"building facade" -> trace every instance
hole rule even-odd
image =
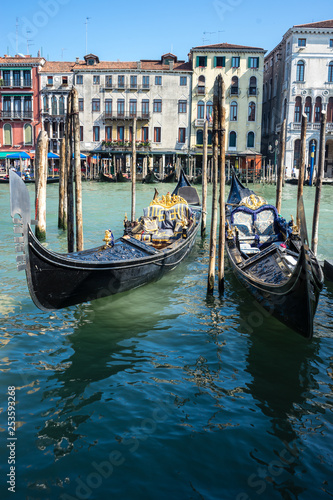
[[[314,165],[318,164],[318,157],[320,126],[320,116],[322,109],[327,111],[325,167],[325,177],[333,177],[333,20],[319,22],[294,26],[287,31],[279,45],[265,58],[264,76],[265,84],[263,111],[263,154],[269,157],[274,151],[280,130],[282,121],[286,118],[287,125],[285,163],[287,177],[291,175],[293,167],[299,168],[300,150],[300,134],[302,113],[306,114],[308,119],[306,140],[307,154],[307,164],[310,164],[311,151],[314,150]]]
[[[193,67],[192,86],[192,107],[190,147],[192,152],[197,155],[202,155],[203,135],[203,127],[205,119],[209,122],[208,145],[212,143],[211,132],[212,128],[213,88],[216,76],[222,74],[226,90],[226,154],[233,165],[238,166],[240,157],[252,152],[260,152],[261,142],[262,91],[263,83],[263,68],[265,49],[222,43],[220,44],[195,47],[191,49],[190,58]]]
[[[36,139],[41,128],[40,111],[40,92],[39,71],[45,63],[44,59],[39,57],[35,58],[29,56],[17,55],[15,57],[5,56],[0,59],[0,149],[1,157],[13,152],[28,151],[34,149]]]

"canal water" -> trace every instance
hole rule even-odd
[[[160,281],[130,292],[50,313],[39,311],[33,304],[28,293],[24,273],[16,271],[12,224],[9,211],[9,187],[3,184],[0,188],[0,250],[0,337],[1,347],[0,450],[1,498],[33,499],[206,500],[292,499],[305,500],[331,499],[333,495],[332,406],[333,364],[333,285],[326,284],[320,298],[312,342],[305,341],[262,310],[236,281],[227,262],[225,295],[207,298],[208,238],[203,241],[198,237],[193,251],[186,261]],[[84,240],[85,249],[102,243],[105,229],[111,228],[116,237],[121,236],[124,213],[130,213],[130,186],[125,184],[107,184],[92,182],[83,184]],[[333,258],[332,186],[324,186],[320,222],[319,258]],[[47,190],[47,247],[57,251],[66,251],[66,238],[57,228],[57,185],[48,185]],[[15,388],[16,441],[10,438],[7,421],[8,386]],[[285,185],[282,214],[289,219],[295,212],[297,186]],[[139,184],[137,188],[137,208],[150,203],[154,186]],[[305,186],[305,202],[310,234],[315,189]],[[258,185],[254,188],[271,202],[275,201],[275,187]],[[160,194],[174,186],[158,184]],[[10,478],[15,485],[15,495],[10,490]],[[35,187],[28,186],[32,200]]]

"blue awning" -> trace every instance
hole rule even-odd
[[[49,152],[48,154],[48,158],[57,159],[59,159],[59,155],[56,154],[52,152]]]
[[[21,152],[20,152],[8,154],[7,155],[6,157],[12,159],[28,159],[32,158],[25,152],[23,151]]]

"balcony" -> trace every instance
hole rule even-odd
[[[229,94],[230,97],[238,97],[240,95],[240,91],[238,87],[234,86],[235,87],[230,87]]]
[[[1,111],[1,119],[4,120],[8,119],[9,120],[32,120],[33,118],[33,112],[31,111]]]
[[[201,118],[197,118],[195,121],[195,126],[198,127],[203,127],[204,125],[205,119]],[[213,125],[213,121],[208,122],[208,127],[212,127]]]
[[[3,88],[31,88],[32,86],[32,80],[29,78],[25,78],[21,79],[0,79],[0,87]]]
[[[248,96],[257,96],[259,95],[259,91],[258,91],[257,87],[249,87],[248,90]]]
[[[122,112],[114,112],[116,113],[104,112],[102,116],[104,120],[104,121],[113,120],[133,120],[134,117],[138,120],[149,120],[151,115],[149,112],[141,112],[137,111],[137,112],[124,111]]]
[[[320,131],[321,124],[319,123],[321,122],[313,122],[315,123],[309,122],[311,123],[307,123],[307,130]],[[291,130],[296,131],[301,131],[301,122],[295,122],[291,123]],[[328,123],[326,126],[326,132],[332,131],[333,129],[333,123]]]
[[[197,95],[205,95],[206,91],[205,86],[203,85],[198,85],[197,88]]]
[[[131,151],[132,149],[132,141],[123,141],[119,140],[117,141],[102,141],[101,145],[103,150],[108,151],[114,150],[115,151]],[[136,141],[136,150],[139,151],[143,151],[147,152],[151,150],[151,143],[148,141]]]

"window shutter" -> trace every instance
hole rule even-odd
[[[217,65],[217,58],[218,57],[214,56],[214,69]]]
[[[252,67],[251,66],[251,57],[248,57],[248,68]]]
[[[259,57],[257,57],[257,68],[259,68]]]
[[[205,56],[204,62],[204,66],[207,67],[207,56]]]
[[[196,56],[196,67],[199,67],[199,56]]]
[[[222,59],[222,67],[225,67],[225,56],[223,56]]]

